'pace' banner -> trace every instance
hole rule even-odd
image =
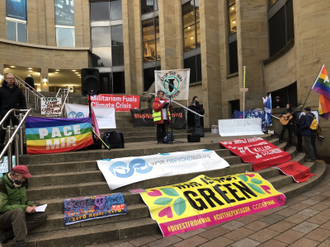
[[[229,141],[218,142],[235,154],[241,157],[244,162],[252,163],[254,171],[256,171],[278,165],[285,162],[289,161],[291,158],[290,154],[286,152],[260,137],[255,137],[253,138],[237,139]]]
[[[275,190],[271,184],[257,173],[243,173],[241,174],[232,175],[221,177],[208,177],[204,175],[200,175],[189,181],[173,185],[147,189],[146,192],[141,193],[142,198],[149,208],[150,213],[152,218],[157,221],[164,237],[165,237],[214,225],[248,215],[277,207],[285,204],[286,198],[283,194]]]
[[[100,94],[95,96],[91,96],[91,105],[93,106],[106,107],[114,107],[116,112],[129,112],[131,108],[132,109],[139,109],[140,101],[140,96],[138,95],[116,95]]]
[[[162,154],[143,156],[119,158],[108,160],[98,160],[97,162],[99,170],[102,172],[111,190],[137,182],[155,178],[183,174],[208,171],[221,169],[229,166],[228,162],[219,156],[214,151],[199,149],[201,150],[196,150],[181,152],[166,153]]]
[[[92,135],[92,127],[91,118],[70,119],[56,118],[48,118],[26,117],[26,132],[27,154],[41,154],[65,152],[76,150],[86,147],[94,143]]]

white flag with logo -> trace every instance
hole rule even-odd
[[[188,100],[189,94],[190,69],[178,69],[176,70],[155,70],[155,91],[162,90],[165,92],[165,98],[170,98],[177,100]]]

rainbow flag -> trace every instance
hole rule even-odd
[[[323,65],[319,74],[313,86],[312,87],[313,90],[326,97],[330,99],[330,87],[329,78],[324,65]]]
[[[319,116],[320,116],[326,119],[327,121],[330,115],[330,99],[320,94],[319,107],[318,112],[319,110]]]
[[[62,118],[48,118],[26,117],[26,132],[27,154],[43,154],[65,152],[81,149],[94,143],[92,135],[92,122],[91,118],[66,119]]]

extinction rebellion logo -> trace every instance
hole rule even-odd
[[[166,95],[172,98],[174,98],[180,94],[179,88],[180,84],[183,80],[182,76],[176,72],[174,71],[169,71],[169,72],[163,75],[161,79],[163,85],[164,91]]]

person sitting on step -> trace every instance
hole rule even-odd
[[[4,243],[11,239],[15,238],[16,244],[18,247],[26,246],[25,242],[25,238],[28,232],[46,221],[47,217],[46,213],[36,213],[36,206],[27,200],[26,194],[27,182],[27,178],[32,177],[27,167],[23,165],[17,165],[12,171],[4,175],[2,179],[0,179],[0,243]]]

